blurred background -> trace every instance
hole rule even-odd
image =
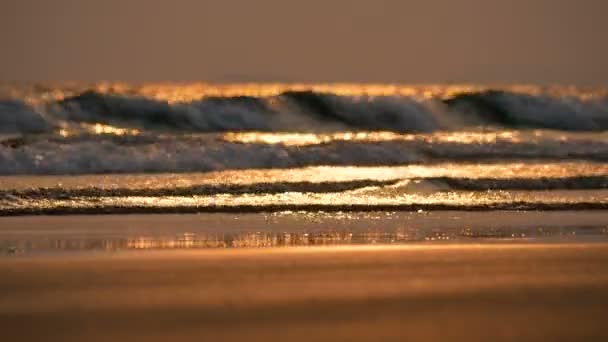
[[[470,83],[512,83],[604,85],[608,79],[608,46],[606,42],[608,2],[601,0],[407,0],[175,0],[53,0],[3,0],[0,4],[0,80],[90,80],[250,82],[329,82]]]

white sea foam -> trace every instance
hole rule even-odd
[[[608,161],[608,143],[604,132],[608,131],[608,97],[599,91],[594,97],[582,91],[579,95],[568,93],[475,90],[431,96],[411,95],[403,93],[354,95],[329,88],[325,92],[291,89],[254,96],[206,96],[172,101],[140,91],[60,91],[61,97],[53,93],[53,88],[45,88],[37,93],[0,101],[0,174],[59,174],[149,172],[177,172],[256,168],[283,168],[316,165],[396,165],[434,162],[439,160],[478,161],[506,159],[583,160]],[[309,132],[317,143],[293,144],[283,141],[279,132]],[[223,137],[219,132],[254,132],[271,133],[265,139],[232,141]],[[507,133],[505,138],[464,141],[459,135],[486,131]],[[375,132],[388,131],[394,135],[359,139],[347,132]],[[534,137],[534,131],[555,132],[548,136]],[[339,138],[319,133],[346,133]],[[590,135],[582,138],[576,132]]]
[[[212,171],[216,170],[262,168],[288,168],[321,165],[401,165],[417,163],[431,163],[439,161],[472,161],[477,162],[493,160],[573,160],[608,161],[608,142],[603,134],[557,134],[537,132],[529,135],[515,136],[506,133],[505,138],[468,140],[457,134],[440,136],[425,134],[405,136],[399,141],[393,134],[386,140],[337,140],[305,145],[277,143],[243,143],[225,140],[220,135],[212,134],[197,136],[145,136],[84,135],[64,138],[59,136],[40,137],[6,142],[0,148],[0,174],[66,174]]]

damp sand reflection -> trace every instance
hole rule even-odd
[[[7,218],[0,219],[0,250],[3,255],[37,253],[102,251],[113,252],[136,250],[178,250],[243,249],[380,245],[476,243],[501,242],[535,243],[553,241],[569,242],[584,241],[608,242],[608,224],[603,211],[587,212],[538,212],[399,212],[357,213],[283,212],[272,214],[257,214],[153,215],[130,215],[126,220],[120,216],[106,216],[105,223],[95,220],[96,216]],[[44,231],[31,229],[40,219],[50,224]]]

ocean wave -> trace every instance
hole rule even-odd
[[[502,90],[490,90],[425,97],[403,94],[373,96],[299,90],[287,90],[264,96],[206,97],[181,101],[172,101],[130,92],[105,92],[101,91],[77,91],[63,96],[40,95],[37,102],[26,97],[0,101],[0,174],[67,174],[161,172],[201,172],[232,169],[292,168],[323,165],[336,166],[355,165],[359,166],[423,164],[441,161],[546,160],[567,160],[608,161],[608,97],[604,94],[593,96],[563,96],[547,93],[526,93]]]
[[[43,116],[32,108],[21,102],[16,100],[0,100],[0,134],[13,134],[17,133],[34,134],[45,133],[52,132],[53,128],[52,124],[47,121]]]
[[[14,189],[0,190],[0,199],[9,200],[45,200],[79,198],[112,197],[153,197],[186,196],[233,195],[262,194],[278,194],[291,192],[306,193],[335,193],[361,190],[357,193],[377,191],[382,188],[388,188],[397,193],[426,193],[440,191],[477,191],[500,190],[595,190],[608,189],[608,176],[581,176],[558,178],[549,177],[533,178],[511,178],[505,179],[436,177],[420,179],[394,180],[364,180],[321,182],[283,182],[240,184],[206,184],[187,186],[177,186],[150,188],[109,188],[93,187],[75,188],[57,187],[24,189],[18,190]]]
[[[374,180],[355,180],[340,182],[284,182],[241,184],[210,184],[180,187],[154,188],[103,188],[93,187],[72,189],[60,187],[50,188],[42,188],[19,190],[0,190],[0,198],[5,199],[62,199],[78,197],[117,197],[140,196],[156,197],[167,196],[195,196],[226,194],[234,195],[253,194],[276,194],[288,192],[315,193],[328,193],[349,191],[366,187],[378,187],[396,184],[397,180],[378,181]]]
[[[300,113],[317,118],[321,124],[329,122],[351,128],[372,131],[421,132],[430,132],[440,128],[439,123],[435,117],[439,113],[434,113],[433,103],[419,101],[409,97],[391,97],[387,96],[377,97],[351,97],[302,91],[298,92],[293,91],[280,94],[279,98]]]
[[[536,95],[497,90],[475,92],[454,94],[447,97],[424,98],[405,96],[353,96],[307,91],[287,91],[277,95],[262,97],[243,96],[229,97],[208,97],[187,102],[168,102],[163,100],[123,94],[88,91],[58,100],[50,100],[37,106],[37,111],[17,100],[0,101],[0,132],[31,133],[49,132],[56,127],[81,123],[97,123],[155,131],[201,132],[252,131],[279,132],[320,132],[352,130],[405,132],[429,132],[441,130],[459,130],[475,127],[550,129],[569,131],[608,131],[608,97],[570,97],[541,94]]]
[[[551,177],[529,178],[508,178],[504,179],[486,178],[459,178],[445,177],[431,178],[424,180],[433,183],[437,183],[443,185],[446,189],[457,190],[482,191],[487,190],[579,190],[608,189],[608,176],[579,176],[575,177],[567,177],[561,178]]]
[[[108,124],[120,126],[136,126],[144,129],[161,128],[195,132],[239,131],[297,131],[304,130],[319,131],[351,129],[368,131],[425,132],[440,130],[453,130],[477,126],[490,126],[516,128],[556,129],[570,131],[598,131],[608,129],[608,100],[604,98],[587,99],[566,98],[493,91],[459,94],[447,99],[429,99],[423,100],[405,96],[345,96],[307,91],[289,91],[273,97],[246,97],[208,98],[193,102],[172,104],[154,100],[88,92],[58,102],[60,110],[53,113],[70,121]]]
[[[574,98],[558,98],[540,95],[518,94],[492,90],[483,92],[457,95],[444,101],[453,112],[464,117],[472,116],[476,119],[488,124],[506,127],[523,128],[539,128],[572,131],[599,131],[608,129],[608,99],[604,98],[584,101]]]
[[[171,105],[165,102],[148,99],[141,97],[131,97],[109,94],[102,94],[89,91],[79,95],[62,100],[50,107],[51,114],[66,121],[109,124],[118,126],[135,127],[146,129],[160,129],[193,132],[237,131],[242,130],[271,130],[273,112],[266,106],[263,99],[251,97],[211,98],[186,104],[177,104]]]
[[[360,166],[425,164],[446,161],[476,162],[502,160],[582,160],[608,162],[608,142],[601,135],[589,139],[565,136],[559,139],[532,136],[531,140],[520,137],[489,140],[484,142],[452,140],[447,136],[441,139],[424,134],[401,140],[373,141],[336,140],[324,143],[303,146],[284,144],[252,143],[241,143],[225,140],[220,134],[197,136],[137,136],[89,135],[63,138],[59,136],[14,139],[0,145],[0,174],[69,174],[177,172],[195,172],[243,169],[293,168],[309,166]]]

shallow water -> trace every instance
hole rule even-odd
[[[143,250],[183,250],[299,247],[385,245],[484,244],[501,243],[529,244],[558,243],[608,243],[608,211],[554,211],[550,212],[520,211],[467,212],[453,211],[409,212],[379,211],[374,212],[286,212],[249,214],[159,215],[111,215],[102,218],[98,216],[26,217],[0,218],[0,253],[6,256],[69,252],[113,252]]]
[[[444,210],[475,211],[502,210],[607,210],[608,202],[608,92],[605,88],[518,86],[493,87],[466,85],[248,84],[244,85],[81,83],[5,83],[0,86],[0,122],[3,135],[0,152],[0,215],[156,213],[323,211],[423,211]]]

